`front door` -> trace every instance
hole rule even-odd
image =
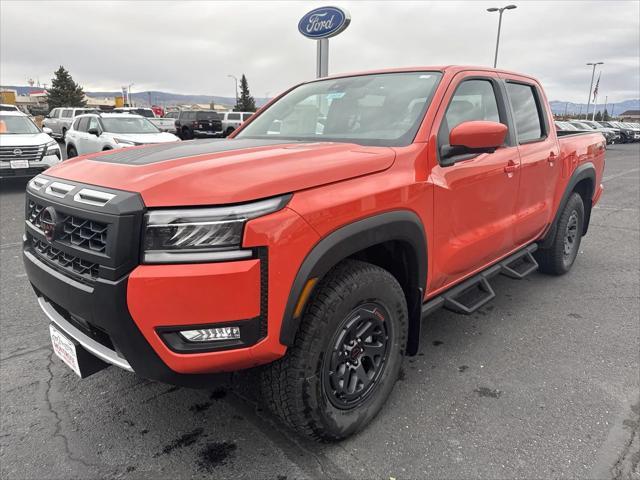
[[[479,269],[512,249],[514,244],[513,220],[515,215],[520,175],[520,157],[512,135],[509,131],[504,146],[489,154],[471,155],[449,167],[442,167],[438,162],[431,171],[434,188],[434,221],[435,245],[428,245],[438,253],[434,256],[431,289],[439,289]],[[450,131],[460,123],[477,120],[495,121],[509,126],[507,105],[504,96],[504,90],[496,74],[485,72],[463,72],[455,77],[448,89],[434,124],[437,130],[438,150],[448,143]]]

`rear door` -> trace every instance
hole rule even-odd
[[[550,124],[551,115],[546,108],[547,103],[540,86],[528,78],[503,74],[506,84],[506,89],[513,116],[516,136],[521,163],[520,185],[516,209],[517,213],[515,229],[515,239],[517,243],[524,243],[536,239],[552,220],[554,195],[561,171],[560,153],[556,135]]]
[[[435,251],[432,288],[440,288],[469,274],[512,250],[514,246],[513,220],[518,192],[520,160],[514,138],[509,131],[504,146],[489,154],[468,155],[451,166],[443,167],[438,163],[431,171],[434,185],[434,215]],[[503,85],[494,72],[463,72],[455,76],[448,88],[434,124],[437,130],[438,150],[449,143],[449,133],[456,126],[466,121],[482,120],[498,122],[511,126]]]

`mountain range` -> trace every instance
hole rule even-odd
[[[171,105],[198,104],[207,104],[212,102],[219,105],[233,106],[236,98],[211,95],[192,95],[158,91],[135,92],[131,94],[134,104],[142,106],[148,106],[151,99],[151,104],[164,106]],[[553,100],[550,104],[553,113],[561,115],[565,113],[571,114],[586,113],[587,103],[576,103],[557,100]],[[631,99],[620,102],[607,104],[608,114],[618,115],[628,110],[640,110],[640,99]],[[123,94],[119,91],[97,91],[95,92],[85,92],[87,96],[94,98],[114,97]],[[6,86],[2,88],[15,89],[19,95],[26,95],[31,92],[42,90],[41,88],[25,86]],[[257,106],[262,106],[270,99],[268,98],[254,97]],[[604,106],[601,101],[596,106],[596,111],[604,111]],[[593,112],[593,103],[590,108],[590,112]]]

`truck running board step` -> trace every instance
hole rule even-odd
[[[443,307],[454,312],[468,315],[480,308],[496,296],[494,291],[489,283],[489,279],[497,275],[501,274],[513,279],[521,279],[538,269],[538,264],[532,254],[538,249],[537,244],[532,244],[488,268],[446,292],[431,299],[422,305],[422,318]]]
[[[494,291],[488,281],[484,276],[479,276],[462,283],[448,292],[444,296],[444,308],[459,313],[466,314],[470,314],[491,300],[496,296]]]
[[[538,264],[532,254],[532,250],[527,249],[515,255],[500,263],[501,267],[501,274],[513,279],[521,279],[538,269]]]

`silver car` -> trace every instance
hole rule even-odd
[[[43,127],[51,129],[53,138],[65,139],[66,133],[70,128],[74,118],[77,116],[82,114],[96,112],[96,110],[91,108],[82,108],[71,107],[67,108],[54,108],[44,119],[42,123]]]

